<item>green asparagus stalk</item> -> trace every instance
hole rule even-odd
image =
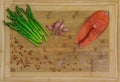
[[[33,16],[31,16],[32,15],[32,13],[30,8],[29,5],[27,5],[28,7],[27,11],[25,12],[25,10],[21,8],[19,8],[21,10],[21,12],[23,12],[26,15],[27,18],[29,18],[29,21],[32,22],[32,25],[34,25],[35,27],[39,31],[40,34],[42,34],[43,37],[44,37],[45,41],[47,41],[47,37],[45,36],[45,33],[48,35],[48,33],[45,28],[33,18]],[[46,32],[44,33],[44,32]],[[37,28],[36,27],[37,27]]]
[[[48,33],[44,27],[35,19],[32,11],[29,5],[27,4],[26,12],[24,9],[17,6],[15,7],[16,11],[14,12],[8,8],[7,11],[9,15],[9,16],[6,17],[12,22],[7,22],[3,21],[4,24],[9,27],[16,31],[21,35],[27,39],[31,42],[36,46],[37,46],[41,43],[43,42],[43,38],[44,38],[46,42],[47,40],[46,34],[47,36],[48,34]]]

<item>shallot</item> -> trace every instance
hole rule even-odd
[[[65,28],[64,28],[60,31],[65,32],[70,30],[71,29]]]
[[[52,33],[56,38],[56,35],[64,36],[64,32],[71,30],[67,28],[64,28],[64,22],[62,21],[61,23],[59,20],[52,25],[53,26],[46,25],[46,28],[48,28],[48,30],[52,31]]]
[[[46,27],[50,30],[54,30],[52,26],[50,26],[46,25]]]
[[[57,28],[60,24],[60,21],[59,20],[52,25],[53,29]]]
[[[59,30],[62,30],[64,26],[64,22],[62,22],[61,26],[60,24]]]

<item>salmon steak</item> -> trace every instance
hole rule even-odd
[[[80,45],[80,48],[83,48],[87,46],[93,42],[95,40],[104,32],[107,27],[109,23],[109,19],[110,20],[108,11],[100,10],[98,11],[97,11],[90,16],[81,27],[80,31],[77,36],[76,41],[76,43]]]

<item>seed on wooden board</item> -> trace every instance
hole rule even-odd
[[[77,59],[77,56],[74,56],[75,59]]]
[[[105,40],[103,39],[99,42],[104,43],[105,43]]]
[[[17,60],[18,57],[14,57],[14,60]]]
[[[38,65],[35,65],[36,68]]]
[[[16,39],[16,37],[13,38]]]
[[[75,19],[75,15],[73,15],[73,19]]]
[[[36,53],[39,54],[39,52]]]
[[[38,66],[36,69],[39,70]]]
[[[27,53],[31,56],[33,54],[30,52]]]
[[[49,59],[48,58],[45,54],[44,57],[45,59]]]
[[[27,57],[24,58],[27,59]]]
[[[76,12],[73,14],[73,18],[74,20],[77,14],[78,16],[78,11],[74,11]]]
[[[59,68],[58,72],[62,71],[60,70]]]
[[[13,68],[10,69],[11,72],[15,72],[16,70]]]
[[[28,62],[30,60],[27,59],[24,61]]]
[[[72,39],[72,35],[68,35],[68,39]]]
[[[75,70],[73,67],[73,72]]]
[[[13,54],[15,52],[12,51],[11,53]]]
[[[26,50],[23,51],[26,52]]]
[[[15,39],[15,43],[18,43],[17,39],[16,41]]]
[[[42,62],[39,63],[42,64]]]
[[[21,71],[23,68],[24,67],[20,67]]]
[[[76,47],[73,47],[73,52],[77,51],[76,50]]]
[[[17,52],[20,54],[21,54],[21,52]]]
[[[52,67],[50,67],[50,70],[52,70]]]
[[[20,51],[24,46],[20,45],[22,46],[18,46],[20,47]]]
[[[20,62],[23,63],[22,57],[21,59],[20,57]]]
[[[100,55],[98,56],[100,60],[101,59],[103,58],[103,55]]]
[[[24,68],[28,67],[26,66],[28,65],[24,65]]]
[[[57,59],[58,62],[60,59]]]
[[[46,63],[44,60],[44,65]]]
[[[18,65],[19,65],[20,61],[19,61],[15,64]]]
[[[22,56],[23,58],[23,54],[19,54]]]
[[[47,19],[49,19],[52,12],[53,11],[49,11],[47,15]]]
[[[75,62],[74,64],[76,65],[78,63]]]
[[[55,68],[52,68],[51,71],[54,72],[55,72]]]
[[[75,15],[78,15],[78,11],[75,11]]]
[[[26,64],[30,64],[30,62],[26,62]]]
[[[33,59],[33,57],[30,58]]]
[[[13,47],[13,45],[10,46]]]
[[[23,58],[23,54],[21,52],[17,52],[22,56]]]
[[[11,62],[12,64],[12,61]]]
[[[79,68],[79,72],[80,71],[83,69]]]
[[[97,51],[97,47],[95,47],[94,50],[95,53]]]
[[[33,52],[33,50],[28,51],[31,52]]]
[[[52,64],[51,60],[50,62],[49,60],[48,63]]]
[[[35,58],[35,60],[39,61],[39,58]]]
[[[69,66],[69,64],[66,65]]]

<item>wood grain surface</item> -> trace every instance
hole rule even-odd
[[[58,0],[52,1],[56,3],[49,3],[46,1],[36,1],[38,0],[32,1],[31,0],[27,1],[5,0],[4,3],[0,3],[0,8],[3,12],[0,12],[0,18],[3,20],[7,20],[6,17],[7,14],[5,9],[9,7],[13,10],[14,10],[15,5],[18,5],[24,8],[26,3],[29,3],[32,9],[36,19],[44,26],[47,24],[47,25],[51,25],[58,20],[64,21],[65,25],[65,28],[70,28],[71,30],[65,33],[65,36],[57,36],[55,39],[50,31],[49,30],[50,35],[47,42],[45,42],[38,47],[37,47],[32,44],[26,39],[13,30],[5,26],[4,27],[1,20],[0,22],[1,26],[0,31],[1,35],[0,40],[0,58],[3,62],[0,62],[0,73],[1,77],[0,82],[15,82],[13,81],[24,82],[43,81],[50,82],[48,81],[57,82],[61,81],[64,82],[69,81],[69,82],[73,81],[78,82],[119,82],[118,77],[118,72],[119,74],[118,68],[119,66],[118,61],[119,53],[120,55],[119,48],[119,44],[120,40],[118,38],[120,34],[118,34],[119,28],[117,28],[118,18],[118,4],[117,0],[115,1],[110,0],[106,1],[99,3],[101,2],[94,0],[90,2],[92,3],[85,3],[89,1],[77,1],[74,2],[71,0],[70,3],[65,3],[68,1],[60,1],[62,2],[57,4]],[[76,36],[79,31],[81,26],[88,17],[97,10],[104,10],[109,11],[110,17],[110,22],[107,28],[103,34],[96,40],[86,48],[82,49],[81,50],[77,44],[75,44],[75,40]],[[45,2],[43,3],[38,3],[40,2]]]
[[[63,27],[71,29],[67,33],[66,31],[65,36],[61,36],[57,35],[55,38],[49,30],[50,34],[49,38],[47,42],[45,42],[38,47],[35,46],[25,39],[19,35],[19,34],[12,30],[10,30],[10,42],[11,48],[10,46],[11,56],[11,71],[20,71],[18,72],[25,71],[29,71],[54,72],[59,71],[63,72],[80,71],[109,71],[109,26],[106,30],[99,38],[86,48],[81,50],[78,44],[75,44],[75,39],[80,29],[80,27],[83,23],[89,16],[95,12],[95,11],[51,11],[34,11],[34,13],[36,17],[45,28],[45,25],[51,25],[58,20],[64,21],[65,26]]]

